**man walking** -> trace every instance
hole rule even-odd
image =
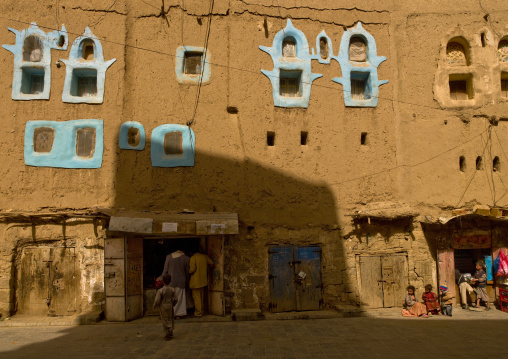
[[[192,291],[192,296],[194,300],[195,308],[194,316],[198,317],[202,317],[204,309],[203,310],[204,302],[204,295],[205,289],[208,284],[208,267],[214,264],[213,262],[207,255],[197,252],[190,259],[190,265],[189,272],[191,276],[190,279],[189,286]]]

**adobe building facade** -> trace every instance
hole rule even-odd
[[[123,0],[108,4],[101,1],[38,1],[19,0],[0,3],[0,107],[2,163],[0,189],[0,315],[68,315],[105,310],[107,320],[129,320],[147,313],[155,276],[160,274],[165,256],[175,250],[206,250],[214,261],[208,292],[208,311],[219,316],[241,308],[277,311],[325,309],[349,305],[374,308],[400,306],[407,284],[415,285],[419,294],[427,283],[453,285],[453,268],[469,271],[473,260],[493,258],[508,245],[503,210],[508,201],[508,116],[508,10],[496,1],[456,5],[455,1],[414,1],[408,4],[392,1],[289,1],[244,0],[204,2],[199,0],[150,2]]]

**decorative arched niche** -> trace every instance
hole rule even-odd
[[[172,124],[167,124],[156,127],[152,132],[151,137],[151,158],[152,166],[157,167],[171,167],[194,166],[195,144],[195,140],[194,133],[190,127],[182,125]]]
[[[28,29],[19,31],[11,28],[8,29],[16,35],[15,45],[4,45],[2,47],[14,54],[14,73],[12,87],[12,100],[26,100],[49,99],[50,95],[51,79],[51,49],[63,50],[67,50],[68,40],[68,36],[64,25],[61,30],[46,33],[37,27],[36,23],[32,23]]]
[[[316,52],[313,48],[311,58],[313,60],[318,60],[319,63],[326,64],[330,64],[331,58],[333,57],[333,53],[332,42],[330,38],[323,29],[316,38]]]
[[[25,128],[24,149],[25,164],[30,166],[45,167],[72,168],[100,168],[102,164],[103,152],[103,121],[96,119],[85,119],[81,120],[74,120],[62,122],[58,121],[28,121]]]
[[[498,54],[498,58],[499,62],[504,63],[508,63],[508,37],[503,37],[505,38],[501,39],[498,45],[498,51],[497,49]]]
[[[274,67],[272,71],[264,70],[260,71],[269,78],[272,86],[274,105],[280,107],[296,107],[307,108],[309,103],[312,82],[323,75],[311,73],[311,57],[307,40],[303,32],[294,27],[288,18],[286,27],[274,36],[272,47],[259,46],[260,49],[270,55],[272,59]]]
[[[461,37],[454,37],[447,42],[446,53],[446,64],[449,66],[469,66],[471,62],[470,59],[470,48],[469,44],[465,38]]]
[[[66,66],[66,75],[62,97],[63,102],[74,103],[92,103],[97,104],[103,102],[106,71],[117,59],[112,59],[104,62],[103,50],[100,42],[87,26],[84,33],[73,42],[68,60],[60,59]]]
[[[121,149],[136,150],[143,150],[145,147],[145,131],[143,125],[137,122],[133,121],[129,121],[122,124],[120,129],[119,138],[119,146]]]
[[[379,86],[389,82],[386,80],[378,80],[378,68],[381,63],[387,59],[383,56],[377,56],[377,52],[376,43],[374,37],[365,30],[359,21],[356,26],[345,31],[342,37],[338,56],[333,58],[340,63],[342,73],[342,77],[331,79],[343,86],[343,90],[345,105],[349,107],[376,107],[378,102],[379,92]]]

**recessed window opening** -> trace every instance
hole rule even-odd
[[[97,71],[92,69],[74,69],[71,82],[71,95],[81,97],[92,97],[97,95]]]
[[[508,40],[502,40],[499,42],[498,49],[498,60],[501,62],[508,62]]]
[[[275,142],[275,132],[269,131],[267,133],[267,146],[274,146]]]
[[[23,61],[38,62],[42,61],[43,53],[43,44],[41,39],[37,36],[32,35],[25,38],[23,48]]]
[[[485,47],[486,45],[486,38],[485,33],[482,32],[481,35],[481,41],[482,47]]]
[[[185,74],[194,75],[200,75],[202,72],[202,65],[203,53],[201,52],[185,52],[184,57],[184,72]]]
[[[471,74],[453,74],[449,76],[449,80],[450,98],[453,100],[468,100],[474,98],[473,81]]]
[[[37,95],[43,93],[44,87],[44,75],[45,77],[44,69],[40,68],[31,68],[24,67],[22,70],[22,80],[20,92],[24,94],[28,94]]]
[[[328,45],[327,40],[325,37],[321,37],[319,40],[320,48],[320,55],[321,59],[327,59],[328,57]]]
[[[134,147],[139,145],[140,139],[140,132],[138,128],[134,127],[130,127],[127,134],[127,142],[129,145]]]
[[[499,172],[501,170],[501,166],[499,157],[497,156],[495,156],[493,160],[493,171],[495,172]]]
[[[370,73],[351,72],[351,98],[354,100],[367,100],[371,98],[370,91],[369,83]]]
[[[287,37],[283,40],[282,47],[282,56],[285,57],[296,57],[296,40],[292,37]]]
[[[469,46],[466,40],[460,37],[458,37],[450,40],[447,45],[446,52],[446,60],[448,65],[464,66],[469,65]]]
[[[96,131],[94,128],[82,128],[76,130],[76,152],[77,156],[82,157],[93,157],[95,149]]]
[[[349,59],[350,61],[359,62],[364,62],[367,60],[367,56],[366,51],[367,47],[364,39],[360,37],[356,36],[350,39],[349,52]]]
[[[92,60],[95,58],[95,45],[93,40],[89,39],[84,39],[81,44],[82,50],[82,58],[87,61]]]
[[[63,47],[65,44],[65,36],[61,35],[60,35],[58,43],[58,47]]]
[[[301,88],[300,84],[301,80],[301,71],[288,71],[280,70],[280,81],[279,88],[280,96],[287,97],[301,97]]]
[[[302,146],[306,146],[307,145],[308,137],[308,132],[306,131],[301,131],[301,144]]]
[[[501,75],[501,97],[506,98],[508,98],[508,73],[504,72]]]
[[[367,136],[367,132],[362,132],[361,135],[361,145],[367,145],[368,141]]]
[[[164,135],[164,150],[166,155],[178,155],[183,154],[183,139],[182,132],[178,131],[171,131],[173,132],[169,132]]]
[[[466,170],[466,160],[464,156],[460,156],[459,159],[459,168],[461,172],[465,172]]]
[[[483,160],[481,156],[478,156],[476,159],[476,170],[483,170]]]
[[[55,130],[51,128],[45,127],[35,128],[34,133],[33,140],[34,152],[43,153],[49,153],[52,148],[54,140],[54,136]]]

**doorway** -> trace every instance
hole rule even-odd
[[[400,306],[405,296],[405,291],[408,284],[408,273],[407,254],[391,254],[389,255],[361,255],[357,256],[357,264],[359,271],[359,285],[362,304],[371,308],[383,308]]]
[[[269,248],[269,275],[271,295],[270,310],[274,312],[294,311],[319,310],[322,299],[321,294],[321,248],[317,246],[299,247],[289,245],[285,246]]]

